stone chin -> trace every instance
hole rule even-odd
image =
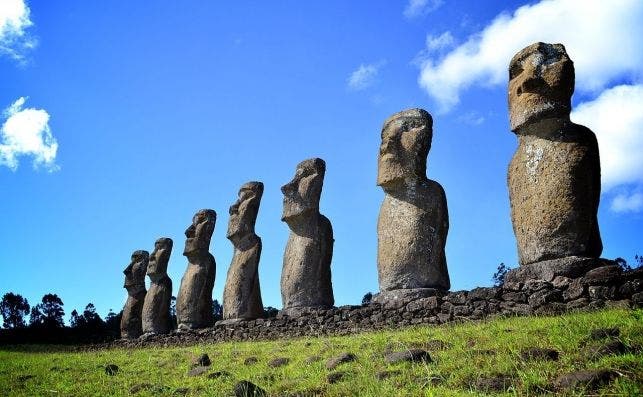
[[[530,97],[520,99],[520,105],[512,105],[510,108],[510,126],[511,130],[517,133],[536,122],[547,119],[569,119],[570,109],[569,105],[542,97],[538,95],[530,95]]]

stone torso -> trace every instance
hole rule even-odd
[[[421,288],[435,288],[446,289],[450,288],[444,248],[448,229],[448,218],[446,197],[441,185],[430,179],[413,185],[387,192],[380,210],[378,221],[378,271],[380,290],[385,291],[398,289]]]
[[[120,326],[122,338],[132,339],[137,338],[142,334],[142,313],[146,292],[145,290],[133,295],[128,295],[126,303],[124,307]]]
[[[295,231],[291,229],[284,256],[283,268],[281,282],[283,308],[306,307],[330,307],[334,305],[334,300],[331,282],[331,273],[330,266],[332,257],[333,241],[333,235],[330,221],[324,215],[318,215],[316,221],[308,224],[305,231]]]
[[[211,254],[207,254],[196,263],[189,263],[186,271],[182,279],[176,304],[177,318],[177,322],[191,328],[200,328],[211,326],[213,322],[212,303],[211,298],[215,277],[215,259]]]
[[[228,271],[226,283],[223,296],[224,319],[251,319],[263,316],[263,306],[261,298],[258,270],[258,266],[262,247],[261,240],[258,236],[254,235],[247,241],[235,246],[232,262]]]
[[[569,256],[582,256],[599,257],[602,248],[596,215],[600,196],[600,167],[597,141],[592,131],[582,126],[568,123],[552,134],[548,133],[545,139],[537,134],[519,135],[519,146],[510,163],[508,177],[512,220],[518,247],[520,263],[522,265],[544,260]]]
[[[147,293],[144,301],[143,310],[143,322],[142,320],[143,333],[167,334],[170,330],[170,305],[172,293],[172,284],[171,280],[167,275],[158,280],[153,280]]]

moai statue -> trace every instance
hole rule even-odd
[[[264,187],[262,182],[249,182],[241,186],[238,195],[238,199],[229,209],[230,218],[226,237],[231,241],[234,247],[233,259],[228,271],[223,297],[223,320],[229,322],[234,322],[235,320],[260,318],[263,314],[263,307],[260,289],[258,269],[262,246],[261,239],[255,233],[255,224]]]
[[[377,184],[383,188],[385,195],[378,218],[378,253],[377,260],[380,292],[374,300],[381,303],[392,301],[402,302],[409,299],[434,295],[450,289],[450,283],[445,254],[445,247],[449,223],[446,196],[441,184],[426,177],[426,162],[432,139],[432,116],[424,109],[410,109],[392,115],[384,123],[381,134],[381,144],[379,154]]]
[[[574,264],[587,262],[586,258],[598,258],[603,250],[597,219],[597,213],[600,195],[600,166],[598,145],[594,133],[586,127],[570,122],[571,99],[574,89],[574,66],[562,44],[535,43],[518,52],[511,61],[509,68],[509,108],[511,129],[518,137],[518,147],[509,165],[508,178],[512,222],[517,241],[520,266],[538,263],[530,277],[544,278],[542,273],[561,275],[574,270]]]
[[[209,252],[209,247],[216,221],[216,214],[214,210],[204,209],[197,212],[194,216],[191,224],[185,232],[187,238],[183,254],[188,260],[188,266],[181,282],[176,302],[176,311],[179,330],[203,328],[213,325],[212,291],[214,286],[216,266],[215,259]]]
[[[331,279],[331,266],[333,243],[332,227],[330,221],[319,212],[319,203],[325,172],[325,162],[317,157],[298,163],[294,178],[280,189],[284,195],[282,220],[288,224],[290,233],[284,255],[281,279],[281,290],[283,307],[282,312],[288,315],[296,315],[303,310],[314,308],[328,308],[334,306],[334,300]]]
[[[172,282],[167,273],[167,268],[173,245],[173,241],[169,238],[159,238],[155,243],[154,251],[151,253],[149,263],[147,269],[147,274],[151,279],[150,288],[146,295],[143,307],[142,324],[144,334],[165,334],[169,333],[171,327],[170,312],[170,307],[172,292]]]
[[[146,294],[145,281],[145,276],[149,259],[149,255],[148,251],[138,250],[133,252],[130,263],[123,272],[125,276],[124,288],[128,291],[128,297],[123,310],[120,326],[121,334],[121,338],[128,339],[135,339],[142,335],[142,312]]]

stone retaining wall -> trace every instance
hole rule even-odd
[[[542,315],[557,314],[577,310],[591,310],[607,307],[643,307],[643,268],[624,272],[614,262],[603,260],[602,266],[590,270],[581,277],[575,278],[556,276],[551,281],[531,279],[524,282],[508,281],[501,287],[482,287],[467,291],[456,291],[408,301],[391,301],[383,304],[373,303],[357,306],[344,306],[327,310],[310,310],[295,317],[279,314],[273,318],[242,321],[232,324],[220,324],[210,328],[146,337],[135,340],[118,340],[108,345],[115,346],[135,347],[144,346],[187,345],[205,342],[255,340],[267,340],[302,336],[343,335],[372,330],[401,327],[420,324],[441,324],[454,321],[476,320],[495,315]]]

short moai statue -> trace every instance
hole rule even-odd
[[[325,172],[325,162],[317,157],[298,163],[294,178],[280,189],[284,195],[282,221],[287,222],[290,232],[284,255],[281,279],[281,290],[283,307],[282,312],[288,315],[296,315],[303,310],[318,308],[328,308],[334,306],[334,300],[331,279],[331,265],[333,245],[333,233],[330,221],[319,212],[319,204]]]
[[[125,275],[124,287],[127,291],[128,297],[123,309],[120,326],[121,334],[121,338],[128,339],[135,339],[142,335],[142,314],[144,302],[146,294],[145,281],[145,276],[149,259],[149,252],[142,250],[137,250],[132,253],[130,263],[123,272]]]
[[[432,116],[424,109],[410,109],[392,115],[384,123],[381,134],[381,145],[379,150],[377,184],[384,189],[385,197],[380,210],[377,227],[378,241],[377,261],[380,292],[373,301],[381,303],[399,302],[438,294],[451,288],[445,253],[445,247],[449,224],[446,196],[441,184],[426,177],[426,165],[432,139]]]
[[[167,273],[167,268],[173,245],[173,241],[169,238],[160,238],[156,240],[154,249],[150,256],[147,272],[151,282],[144,301],[142,318],[143,330],[143,334],[166,334],[170,332],[171,325],[170,312],[170,308],[172,293],[172,282]]]
[[[255,224],[264,187],[262,182],[249,182],[241,186],[238,195],[238,199],[229,209],[230,218],[226,237],[231,241],[234,247],[233,259],[229,268],[223,295],[223,322],[231,322],[258,318],[263,316],[263,307],[260,289],[258,269],[262,246],[260,237],[255,234]]]
[[[520,266],[530,266],[530,271],[522,271],[523,275],[533,278],[550,278],[556,275],[573,276],[584,267],[599,265],[591,258],[598,258],[603,250],[597,218],[601,187],[599,151],[596,137],[590,129],[570,122],[571,100],[574,89],[574,66],[562,44],[535,43],[518,52],[510,62],[508,102],[511,128],[518,138],[518,147],[509,165],[508,180],[512,223],[517,242]],[[516,272],[508,275],[511,280]]]
[[[214,210],[204,209],[197,212],[193,218],[192,223],[185,232],[187,238],[183,254],[188,260],[188,266],[181,282],[176,302],[177,321],[179,330],[195,329],[208,327],[213,325],[213,311],[212,292],[214,287],[216,266],[214,257],[209,253],[209,248],[216,221],[216,214]]]

